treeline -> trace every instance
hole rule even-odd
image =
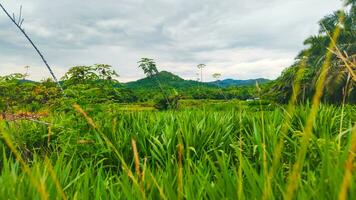
[[[95,65],[93,66],[79,66],[71,68],[62,78],[60,83],[63,89],[63,92],[52,79],[47,79],[40,82],[29,81],[24,74],[13,74],[6,76],[0,77],[0,110],[5,111],[23,109],[33,111],[46,107],[47,108],[56,108],[69,101],[81,104],[90,104],[110,102],[114,102],[118,103],[125,102],[134,102],[138,100],[138,97],[131,90],[120,87],[120,84],[114,78],[119,75],[108,65]]]
[[[135,87],[116,81],[119,76],[110,65],[100,64],[90,66],[80,66],[72,67],[61,79],[60,84],[63,88],[63,92],[52,79],[48,79],[38,82],[31,81],[26,79],[26,74],[13,74],[0,77],[0,111],[6,112],[16,110],[36,111],[42,108],[56,109],[62,107],[63,104],[69,104],[75,102],[83,105],[107,103],[116,103],[151,102],[165,105],[158,105],[159,108],[166,108],[174,101],[181,99],[239,99],[244,100],[257,97],[255,87],[239,87],[221,88],[217,86],[206,85],[198,82],[191,84],[179,86],[178,82],[167,84],[166,79],[175,78],[169,73],[165,72],[159,73],[158,71],[150,75],[145,79],[146,83],[140,82]]]

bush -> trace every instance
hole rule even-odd
[[[174,109],[174,110],[179,108],[179,101],[180,97],[177,95],[173,96],[171,96],[166,98],[162,98],[157,101],[155,105],[155,108],[159,110],[165,110]]]

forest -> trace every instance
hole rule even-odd
[[[0,199],[288,199],[356,199],[355,155],[356,149],[356,1],[348,0],[344,8],[326,16],[319,21],[319,33],[305,39],[304,47],[296,57],[293,64],[285,69],[277,79],[220,80],[220,74],[211,74],[216,81],[186,80],[168,71],[162,71],[152,58],[139,59],[136,66],[145,73],[145,78],[126,83],[120,82],[120,75],[109,64],[94,64],[90,66],[73,66],[57,81],[51,78],[40,81],[29,80],[30,67],[24,67],[28,72],[0,75]],[[203,70],[203,63],[196,69]]]

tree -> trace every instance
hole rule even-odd
[[[328,68],[328,72],[326,76],[325,87],[325,91],[323,94],[323,100],[328,102],[339,103],[344,102],[345,96],[349,103],[356,103],[356,91],[352,88],[355,88],[356,80],[355,56],[356,52],[356,30],[355,26],[356,16],[356,11],[355,0],[349,0],[345,3],[348,5],[347,10],[340,10],[324,17],[319,23],[320,29],[318,35],[312,36],[306,39],[304,43],[307,47],[297,56],[296,63],[286,70],[274,83],[269,91],[272,97],[276,97],[281,102],[287,102],[290,98],[293,89],[295,77],[297,76],[298,68],[302,65],[302,61],[306,56],[305,72],[301,79],[301,89],[302,95],[298,98],[311,99],[315,91],[315,86],[318,80],[322,67],[325,62],[326,54],[332,53],[331,59]],[[332,41],[332,36],[335,30],[339,30],[340,34],[337,41]],[[335,49],[328,49],[329,43],[335,43]]]
[[[19,87],[20,83],[20,79],[21,81],[25,76],[24,74],[16,73],[15,74],[11,74],[6,76],[0,76],[0,110],[5,112],[6,111],[10,110],[13,106],[17,104],[18,100],[21,100],[21,88]]]
[[[62,79],[66,88],[65,93],[70,97],[75,98],[78,103],[86,104],[89,103],[99,103],[111,101],[118,102],[122,100],[118,86],[118,81],[113,78],[120,76],[112,69],[112,66],[104,64],[97,64],[92,66],[79,66],[73,67],[64,75]]]
[[[164,98],[165,99],[160,99],[156,104],[156,108],[161,109],[174,109],[178,108],[178,106],[179,96],[177,95],[170,96],[166,94],[166,93],[161,84],[158,76],[157,76],[159,72],[153,59],[147,58],[142,58],[138,63],[140,68],[142,69],[147,77],[151,77],[155,78],[155,79],[162,94]]]
[[[221,74],[219,73],[216,73],[212,74],[212,76],[215,80],[217,85],[219,86],[219,80],[221,76]]]
[[[0,82],[10,82],[17,81],[23,79],[25,79],[23,78],[27,76],[25,74],[17,73],[13,73],[15,74],[11,74],[6,76],[1,77],[0,75]]]
[[[213,76],[212,77],[217,81],[220,79],[221,75],[220,73],[215,73],[211,75]]]
[[[104,64],[97,64],[93,66],[76,66],[71,68],[62,78],[63,81],[65,81],[65,85],[69,85],[84,84],[96,82],[95,83],[101,82],[100,83],[107,81],[105,80],[112,81],[113,81],[113,78],[119,76],[112,68],[112,66]]]
[[[219,90],[221,93],[221,94],[225,100],[227,100],[227,96],[225,95],[223,90],[220,86],[219,84],[219,80],[221,76],[221,74],[219,73],[216,73],[212,74],[212,77],[216,80],[216,84],[219,88]]]
[[[29,77],[29,70],[30,66],[25,66],[24,68],[26,69],[26,73],[24,75],[26,76],[22,79],[28,78],[26,77]]]
[[[346,0],[345,4],[348,6],[349,5],[355,6],[356,4],[356,0]]]
[[[112,69],[112,66],[105,64],[95,64],[93,67],[93,69],[97,74],[99,78],[99,79],[104,80],[111,80],[115,77],[119,77],[119,76],[116,72],[116,71]]]
[[[200,73],[196,73],[196,77],[197,77],[196,79],[199,83],[200,81]]]
[[[88,82],[89,81],[99,80],[99,76],[96,74],[94,69],[90,66],[76,66],[71,68],[70,68],[68,72],[62,77],[62,80],[65,81],[65,85],[70,85],[83,84]]]
[[[197,66],[197,67],[200,71],[200,81],[203,82],[203,69],[207,66],[204,64],[200,64],[198,65]]]
[[[153,76],[154,75],[158,74],[158,70],[157,69],[156,64],[153,59],[147,58],[143,58],[137,63],[139,64],[139,68],[141,68],[146,76],[149,77]]]

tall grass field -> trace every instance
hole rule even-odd
[[[287,198],[288,188],[293,180],[289,180],[293,167],[298,160],[297,156],[302,147],[301,142],[304,126],[307,120],[310,106],[296,107],[294,113],[288,113],[284,107],[274,106],[268,109],[236,102],[219,107],[210,105],[199,109],[189,108],[176,111],[124,111],[107,106],[98,108],[82,108],[77,105],[67,112],[52,113],[47,120],[50,124],[46,125],[28,121],[1,122],[1,130],[4,134],[0,147],[1,156],[0,193],[1,199],[265,199],[278,199]],[[339,107],[322,105],[319,110],[313,126],[313,133],[308,142],[306,157],[300,165],[300,173],[295,181],[296,187],[291,198],[304,199],[337,199],[343,191],[350,200],[356,197],[356,176],[348,175],[346,165],[356,165],[353,161],[349,162],[352,140],[355,135],[353,124],[356,120],[356,106]],[[273,159],[278,151],[279,143],[284,143],[279,162],[275,163]],[[346,175],[349,179],[344,184]]]

